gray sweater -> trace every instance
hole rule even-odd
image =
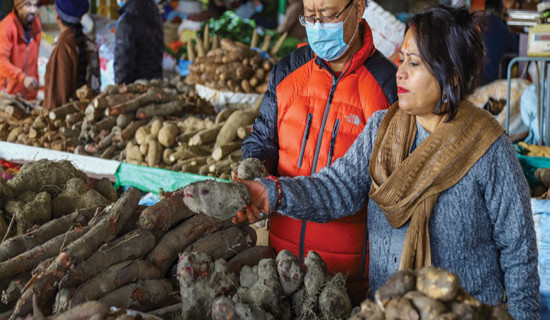
[[[503,134],[457,184],[440,194],[429,223],[429,232],[433,265],[456,272],[460,277],[464,288],[472,295],[487,304],[495,305],[502,302],[505,287],[511,315],[516,319],[539,319],[539,277],[537,271],[537,251],[533,221],[530,208],[529,188],[509,139]],[[356,212],[367,203],[371,182],[368,168],[372,149],[378,128],[386,111],[378,111],[370,118],[366,126],[344,157],[310,177],[279,178],[283,194],[278,212],[294,218],[320,222],[327,222]],[[375,291],[398,269],[403,244],[409,223],[396,230],[391,227],[382,211],[374,201],[368,201],[368,230],[370,245],[369,278],[370,284],[369,297],[373,296]],[[277,195],[275,183],[267,179],[258,179],[267,188],[271,209],[275,206]],[[418,124],[415,146],[419,145],[430,134]],[[339,235],[327,235],[337,241]]]

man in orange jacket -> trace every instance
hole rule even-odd
[[[5,91],[10,94],[20,93],[27,100],[32,100],[36,98],[38,87],[38,67],[37,63],[41,31],[41,24],[36,15],[38,4],[38,0],[14,0],[14,10],[0,22],[0,91]]]
[[[308,176],[333,163],[335,159],[343,156],[363,129],[368,119],[375,111],[386,109],[397,100],[396,66],[382,55],[374,46],[371,28],[363,17],[367,0],[303,0],[304,9],[297,18],[305,28],[309,44],[297,49],[280,60],[271,71],[268,87],[260,107],[260,113],[254,124],[252,132],[242,145],[243,158],[257,158],[263,161],[270,174],[281,176]],[[363,209],[357,213],[325,224],[298,220],[275,213],[269,219],[269,245],[278,251],[289,250],[302,262],[309,251],[315,251],[322,256],[330,273],[341,272],[347,276],[347,287],[352,303],[357,306],[366,298],[368,287],[368,256],[367,211]]]

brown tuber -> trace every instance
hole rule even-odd
[[[78,178],[73,178],[67,182],[66,189],[60,195],[53,199],[52,204],[52,216],[56,218],[73,212],[78,209],[82,209],[101,206],[106,206],[112,202],[104,197],[97,190],[88,190],[87,184]]]

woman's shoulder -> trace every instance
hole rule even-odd
[[[509,137],[504,133],[502,133],[489,148],[485,153],[484,157],[494,158],[495,157],[504,157],[515,156],[515,151],[512,143]]]
[[[386,108],[385,110],[381,110],[374,112],[371,116],[367,121],[367,126],[369,126],[377,128],[379,127],[388,110]]]

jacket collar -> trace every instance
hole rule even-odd
[[[24,42],[28,42],[25,36],[25,31],[21,22],[14,8],[11,13],[10,13],[18,31],[18,35]],[[30,34],[31,42],[41,31],[41,25],[39,21],[39,15],[37,14],[36,13],[34,21],[31,23]]]
[[[375,53],[376,49],[374,46],[372,32],[370,27],[365,19],[360,22],[359,29],[363,36],[363,45],[348,61],[344,69],[348,73],[354,71],[364,64],[367,59]],[[331,70],[327,62],[319,57],[314,53],[316,58],[315,57],[315,62],[319,65],[329,70]]]

